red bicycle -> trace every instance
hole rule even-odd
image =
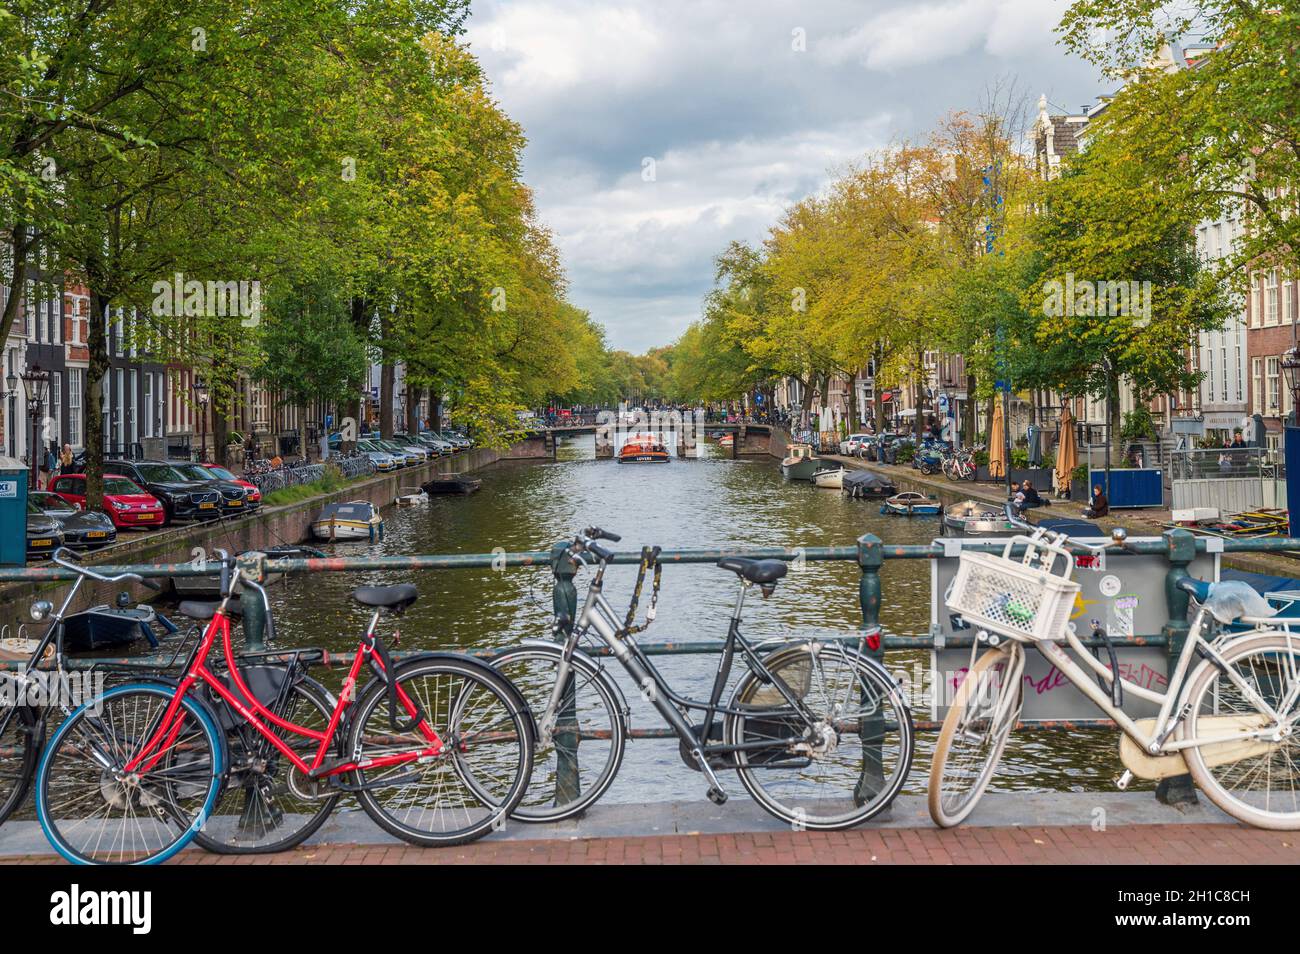
[[[160,863],[194,840],[219,851],[275,851],[295,846],[318,829],[343,794],[352,794],[375,822],[398,838],[420,845],[455,845],[478,839],[503,823],[525,794],[533,765],[534,731],[526,704],[513,685],[488,665],[457,653],[429,653],[394,662],[376,631],[381,613],[402,614],[419,596],[413,584],[354,589],[351,598],[374,611],[336,699],[306,673],[310,664],[329,661],[322,649],[235,654],[231,644],[231,618],[239,614],[230,594],[241,586],[264,592],[221,552],[222,599],[217,604],[182,603],[181,613],[209,621],[177,685],[136,683],[114,688],[74,712],[55,734],[42,757],[37,776],[37,814],[50,842],[62,856],[76,863]],[[208,659],[220,639],[226,665]],[[369,665],[373,676],[358,690],[362,666]]]

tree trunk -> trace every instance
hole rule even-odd
[[[420,431],[418,410],[425,389],[412,387],[408,381],[407,392],[407,402],[404,426],[405,432],[409,435],[417,435]]]
[[[441,416],[441,395],[436,387],[429,388],[429,400],[428,423],[429,428],[435,430],[440,430]]]
[[[1109,424],[1109,438],[1112,449],[1112,467],[1123,458],[1124,452],[1123,441],[1121,436],[1122,410],[1119,395],[1119,384],[1118,377],[1112,374],[1107,378],[1107,389]]]
[[[20,223],[12,226],[10,230],[10,243],[11,273],[8,280],[9,293],[5,301],[3,312],[0,315],[0,354],[3,354],[3,343],[7,341],[18,317],[21,294],[25,286],[27,270],[27,226]],[[8,433],[5,429],[14,427],[16,422],[4,420],[6,402],[0,401],[0,436]],[[6,369],[0,368],[0,375]]]
[[[87,369],[84,408],[86,506],[88,510],[103,510],[103,454],[105,443],[103,420],[103,386],[109,367],[106,329],[110,299],[96,292],[93,286],[90,291],[91,311],[88,332],[89,363]]]
[[[974,396],[977,384],[976,376],[972,373],[968,373],[966,382],[967,398],[963,406],[961,427],[963,440],[966,445],[971,445],[975,443],[976,425],[976,408]]]
[[[391,329],[391,313],[380,308],[380,349],[381,353],[379,422],[381,437],[389,440],[394,432],[394,424],[393,403],[395,383],[395,364],[389,353],[389,337]]]
[[[308,421],[309,405],[305,403],[299,407],[299,435],[300,453],[304,461],[310,461],[310,452],[308,426]]]

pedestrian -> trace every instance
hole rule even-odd
[[[59,474],[65,474],[74,472],[74,455],[70,444],[66,443],[63,446],[59,455]]]
[[[1101,485],[1094,485],[1092,495],[1090,499],[1089,505],[1083,512],[1084,518],[1094,519],[1108,515],[1109,509],[1108,501],[1102,490]]]
[[[1026,478],[1021,485],[1013,500],[1014,507],[1018,514],[1022,515],[1029,509],[1045,506],[1046,502],[1041,497],[1030,480]]]

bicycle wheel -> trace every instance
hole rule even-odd
[[[1300,830],[1300,740],[1293,732],[1300,713],[1297,684],[1300,679],[1300,642],[1280,632],[1245,637],[1222,651],[1223,672],[1209,659],[1193,672],[1186,697],[1191,709],[1179,732],[1180,739],[1207,739],[1259,729],[1270,730],[1273,738],[1211,742],[1183,750],[1184,759],[1195,782],[1218,807],[1239,820],[1258,827],[1277,830]],[[1273,709],[1284,706],[1275,720],[1254,696]]]
[[[1020,675],[1023,665],[1023,648],[1013,641],[1007,648],[987,651],[978,658],[958,688],[944,721],[934,751],[928,786],[929,812],[939,827],[951,827],[961,823],[972,812],[992,778],[1012,729],[1018,720],[1022,701]]]
[[[762,660],[772,675],[780,679],[811,715],[809,719],[789,704],[772,683],[763,683],[752,670],[740,680],[729,708],[747,710],[724,719],[724,737],[729,745],[747,746],[734,755],[741,782],[754,800],[769,813],[803,829],[834,830],[853,827],[886,809],[904,784],[913,758],[914,728],[905,698],[882,665],[852,649],[834,644],[809,643],[777,650]]]
[[[597,801],[609,787],[618,771],[625,752],[626,732],[624,709],[615,690],[610,688],[598,667],[585,657],[574,655],[569,686],[560,700],[559,717],[551,741],[537,740],[532,774],[527,793],[510,817],[527,822],[557,821],[575,816]],[[522,646],[506,650],[491,660],[493,666],[521,692],[529,706],[535,726],[539,723],[555,686],[562,648],[557,646]]]
[[[402,691],[421,706],[427,723],[443,742],[442,754],[424,761],[356,770],[357,796],[364,810],[385,830],[411,843],[432,846],[464,844],[500,826],[517,807],[527,788],[533,760],[533,732],[525,701],[497,672],[475,660],[444,655],[412,659],[396,667],[393,676]],[[424,748],[430,744],[419,730],[396,732],[390,721],[387,683],[376,679],[361,694],[346,749],[359,764]],[[404,710],[395,714],[403,723],[410,718]]]
[[[276,853],[296,847],[322,826],[342,795],[328,780],[309,780],[265,736],[227,708],[225,712],[234,726],[226,734],[229,759],[220,801],[195,840],[203,849],[222,854]],[[283,704],[273,710],[283,719],[322,732],[328,729],[334,704],[327,691],[313,680],[303,677],[289,688]],[[268,725],[301,758],[310,764],[320,746],[319,741]],[[242,669],[245,680],[254,679],[259,671],[277,668],[260,666]],[[344,752],[340,733],[332,754],[340,758]],[[215,702],[225,708],[225,702],[216,696]]]
[[[4,822],[23,802],[35,773],[38,755],[42,746],[45,727],[40,711],[28,706],[5,706],[0,713],[0,823]]]
[[[153,749],[148,766],[127,775],[123,766],[153,742],[176,690],[159,684],[133,683],[111,689],[75,711],[57,730],[42,755],[36,779],[37,814],[45,834],[58,853],[70,862],[88,864],[150,864],[163,862],[189,843],[217,802],[225,760],[224,741],[206,705],[186,695],[169,727],[163,727],[164,742]]]

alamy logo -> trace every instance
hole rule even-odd
[[[82,891],[78,884],[72,884],[69,891],[56,891],[51,896],[50,923],[57,926],[100,925],[129,925],[136,935],[151,933],[151,891]]]
[[[1087,317],[1132,317],[1135,325],[1144,326],[1150,322],[1152,307],[1152,281],[1076,281],[1072,272],[1066,274],[1064,281],[1054,279],[1043,283],[1043,312],[1048,317],[1078,316]]]
[[[152,312],[156,317],[240,317],[244,326],[255,326],[260,322],[261,302],[260,281],[200,281],[196,279],[187,280],[182,272],[176,272],[171,281],[159,279],[151,286],[154,297]]]

